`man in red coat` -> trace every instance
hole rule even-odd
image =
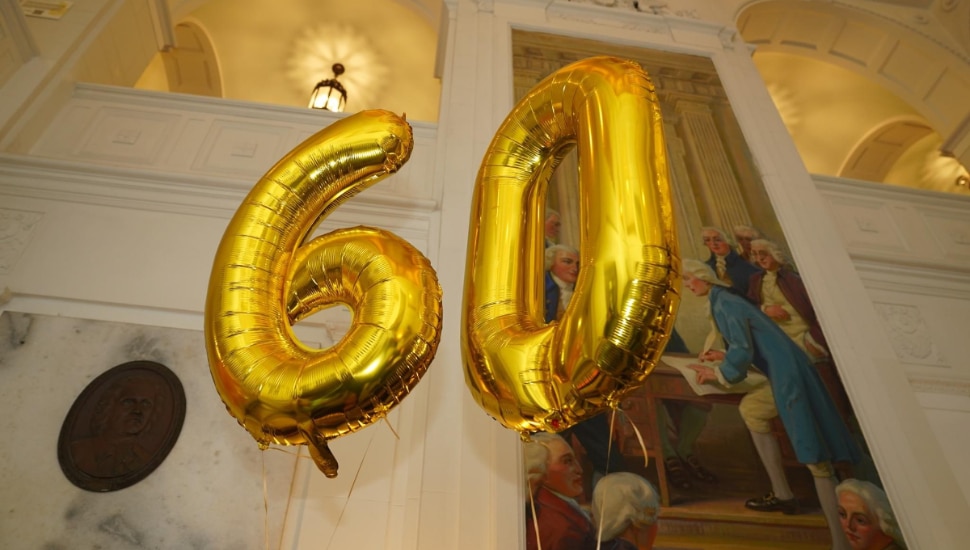
[[[545,477],[532,497],[534,503],[536,520],[534,520],[528,504],[527,511],[526,550],[537,550],[536,536],[537,530],[542,550],[592,550],[596,545],[595,534],[590,517],[575,499],[583,497],[582,468],[571,447],[562,437],[553,434],[539,433],[531,436],[532,441],[525,445],[538,445],[545,449]]]

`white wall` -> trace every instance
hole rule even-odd
[[[258,467],[260,453],[247,433],[225,411],[208,376],[202,334],[204,302],[214,253],[229,219],[251,187],[273,163],[303,139],[339,118],[322,112],[165,95],[111,87],[81,85],[27,155],[0,154],[0,289],[9,289],[10,300],[0,308],[45,319],[68,318],[74,323],[121,322],[123,329],[158,336],[160,354],[171,348],[165,328],[183,329],[179,341],[195,341],[189,357],[181,359],[183,382],[193,387],[185,430],[178,444],[187,457],[165,470],[178,477],[178,464],[191,463],[204,479],[240,478],[226,498],[234,503],[255,502],[253,507],[215,506],[207,524],[197,525],[171,500],[166,512],[173,523],[191,522],[197,537],[216,540],[237,521],[257,528],[245,539],[250,548],[264,548],[264,535],[291,548],[312,547],[329,540],[332,548],[348,547],[352,539],[362,548],[413,547],[417,532],[412,529],[421,504],[424,447],[423,436],[432,373],[385,422],[332,443],[341,470],[337,480],[325,479],[308,460],[269,461],[265,474]],[[414,123],[415,149],[406,168],[347,201],[322,223],[319,232],[357,225],[377,226],[400,235],[436,260],[438,191],[432,180],[436,128]],[[18,542],[39,547],[51,537],[40,525],[59,524],[77,495],[88,496],[64,481],[47,490],[52,501],[29,502],[4,518],[32,535]],[[34,382],[24,375],[35,362],[48,366],[54,356],[43,353],[44,346],[64,346],[63,354],[78,353],[68,331],[38,331],[33,353],[10,368],[2,390],[20,396]],[[345,332],[349,320],[337,310],[301,323],[297,331],[309,345],[330,345]],[[58,387],[65,408],[98,371],[117,364],[101,357],[107,343],[94,339],[81,378],[49,380]],[[198,440],[214,425],[237,443],[218,463],[196,454]],[[128,499],[151,499],[153,484],[139,484],[125,492],[98,500],[123,509]],[[98,513],[70,525],[83,540],[103,540]],[[54,455],[30,462],[39,468],[35,477],[62,479]],[[29,409],[31,416],[50,411],[49,426],[63,422],[64,411],[42,407]],[[145,530],[150,518],[134,513],[121,516]],[[36,449],[17,446],[13,452],[50,455],[50,445]],[[184,488],[171,498],[200,499],[193,488]],[[164,531],[160,526],[143,540],[158,540]],[[269,489],[264,512],[263,477]],[[18,401],[7,399],[8,406],[19,410]],[[9,467],[1,474],[17,476]]]
[[[970,448],[970,368],[965,359],[970,353],[970,341],[964,336],[970,319],[970,216],[970,198],[930,193],[863,182],[816,177],[817,184],[869,296],[881,329],[886,334],[889,347],[886,351],[906,378],[939,444],[963,495],[970,495],[970,474],[964,466],[963,458]]]

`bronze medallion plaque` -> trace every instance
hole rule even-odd
[[[186,403],[183,387],[176,375],[164,365],[148,361],[133,361],[115,367],[101,374],[84,389],[72,406],[63,424],[58,441],[58,459],[63,472],[73,484],[88,491],[105,492],[126,488],[145,478],[161,464],[175,444],[183,425]]]

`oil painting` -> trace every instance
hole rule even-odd
[[[524,444],[527,550],[788,548],[795,549],[869,549],[906,548],[839,374],[841,365],[828,349],[825,334],[712,61],[705,57],[613,45],[516,30],[512,39],[515,95],[519,100],[545,76],[574,61],[600,54],[635,60],[646,70],[655,86],[662,114],[682,266],[683,290],[673,332],[661,360],[642,387],[627,397],[616,414],[603,413],[558,434],[537,434]],[[570,153],[559,165],[546,188],[544,310],[546,323],[555,322],[568,303],[580,269],[580,223],[576,157]]]

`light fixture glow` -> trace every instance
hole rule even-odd
[[[338,77],[345,72],[343,65],[339,63],[335,63],[332,67],[334,78],[322,80],[313,89],[309,103],[310,108],[327,110],[333,112],[343,112],[347,98],[347,92],[343,85],[338,81]]]
[[[374,43],[367,39],[364,33],[349,25],[341,23],[323,23],[308,27],[295,36],[287,62],[286,74],[294,89],[305,101],[307,92],[321,76],[329,74],[333,64],[340,64],[347,70],[340,78],[340,82],[348,92],[346,110],[355,111],[380,107],[380,99],[387,86],[391,73],[383,55]]]

